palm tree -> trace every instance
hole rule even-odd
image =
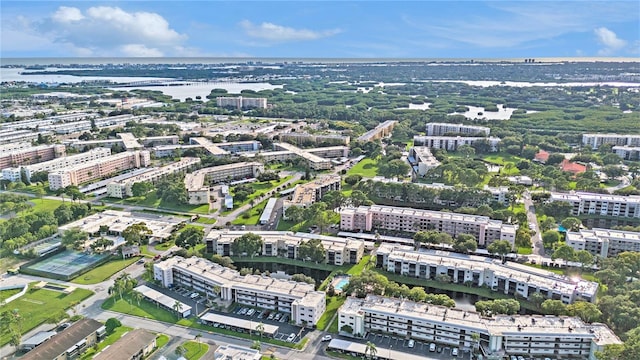
[[[201,349],[201,343],[200,338],[201,340],[202,335],[203,334],[199,333],[195,335],[195,339],[198,343],[199,347],[198,348],[199,352]]]
[[[135,300],[138,305],[139,307],[140,305],[140,303],[143,297],[142,293],[141,293],[138,291],[133,291],[132,296],[133,300]]]
[[[370,358],[375,357],[377,353],[377,349],[375,344],[369,341],[366,344],[365,352],[365,356],[368,358]]]
[[[180,316],[180,313],[182,309],[182,303],[176,300],[173,306],[173,310],[175,311],[178,318],[179,320]]]
[[[481,334],[477,333],[473,332],[475,333],[471,333],[471,337],[474,342],[475,342],[474,347],[476,351],[479,349],[480,335]]]
[[[263,335],[264,331],[264,325],[261,321],[256,327],[256,331],[260,332],[259,333],[260,339]]]
[[[177,347],[176,348],[174,352],[178,357],[180,357],[185,354],[187,353],[187,351],[185,347],[181,345]]]

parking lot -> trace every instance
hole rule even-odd
[[[376,345],[379,348],[391,349],[425,357],[426,359],[443,360],[449,360],[453,359],[464,360],[471,360],[471,352],[467,350],[458,349],[458,355],[456,356],[452,355],[453,347],[448,345],[436,344],[435,351],[430,351],[429,348],[431,342],[426,342],[414,340],[411,345],[410,340],[398,337],[394,337],[390,335],[374,334],[368,334],[364,341],[370,341]]]
[[[254,321],[272,325],[279,327],[279,331],[274,338],[280,340],[288,342],[297,342],[309,331],[305,329],[301,332],[301,327],[289,324],[290,316],[291,315],[273,310],[262,310],[239,304],[229,313],[215,312],[228,316],[235,317],[246,320],[250,319]],[[295,333],[294,337],[290,336]]]
[[[198,295],[193,297],[189,296],[194,292],[186,289],[175,288],[169,289],[161,287],[150,282],[145,285],[151,288],[166,295],[178,300],[183,303],[192,307],[194,313],[196,312],[201,313],[205,311],[207,307],[207,299],[203,296]]]

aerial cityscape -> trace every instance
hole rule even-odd
[[[0,359],[48,360],[87,359],[176,359],[593,360],[640,360],[640,3],[635,1],[599,2],[350,2],[91,2],[23,2],[2,0],[0,54]]]

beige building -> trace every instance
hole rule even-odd
[[[515,241],[516,226],[505,224],[498,220],[493,220],[488,217],[456,213],[376,205],[362,206],[358,208],[346,208],[340,210],[340,228],[344,231],[372,231],[376,229],[383,229],[410,232],[431,229],[449,234],[454,237],[460,234],[471,234],[477,239],[479,246],[484,247],[497,240],[507,240],[513,245]]]
[[[332,166],[331,161],[318,155],[314,154],[314,152],[296,147],[296,146],[286,143],[274,143],[274,148],[277,150],[283,150],[291,153],[292,154],[305,160],[310,168],[314,170],[323,170],[330,169]],[[325,151],[329,150],[320,150],[324,148],[320,148],[315,150]],[[265,154],[259,154],[263,156]]]
[[[339,145],[349,145],[350,141],[350,137],[341,135],[328,135],[314,134],[295,132],[291,132],[287,133],[281,133],[279,136],[280,141],[287,142],[296,145],[309,145],[316,144]]]
[[[318,201],[320,201],[325,194],[330,191],[339,191],[341,187],[341,179],[340,175],[333,174],[331,175],[320,176],[311,182],[297,186],[292,196],[292,200],[283,200],[283,216],[286,216],[287,209],[291,206],[296,206],[305,208]]]
[[[382,123],[381,123],[374,128],[368,131],[364,134],[360,136],[357,140],[363,142],[373,141],[387,136],[391,135],[393,129],[398,122],[394,120],[388,120]]]
[[[149,151],[132,151],[130,152],[125,152],[101,158],[69,167],[52,171],[48,173],[49,189],[54,190],[72,185],[76,186],[82,184],[130,169],[137,168],[146,167],[151,163]]]
[[[441,136],[453,134],[458,135],[471,135],[475,136],[481,134],[485,136],[489,136],[490,132],[490,128],[486,127],[469,125],[460,124],[440,123],[427,123],[426,128],[427,136]]]
[[[156,334],[150,332],[142,329],[134,329],[123,336],[114,343],[107,347],[94,358],[94,360],[140,360],[145,358],[151,354],[156,347]]]
[[[467,350],[471,349],[478,344],[484,357],[489,360],[500,360],[511,355],[520,355],[538,358],[548,357],[553,359],[568,358],[580,360],[596,360],[595,353],[610,344],[621,344],[620,339],[605,324],[586,324],[577,317],[528,315],[498,315],[491,317],[485,317],[478,313],[455,308],[449,308],[401,299],[369,295],[364,299],[349,297],[338,311],[338,330],[348,326],[353,330],[353,334],[363,336],[372,333],[381,333],[405,339],[409,339]],[[480,335],[478,341],[474,341],[474,334]]]
[[[356,264],[362,259],[365,249],[365,242],[361,240],[304,233],[296,233],[280,231],[251,231],[251,233],[258,235],[263,239],[263,245],[261,253],[263,256],[284,257],[291,259],[299,259],[299,246],[305,242],[314,239],[320,240],[322,245],[326,252],[326,256],[325,260],[327,264],[340,266],[346,264]],[[234,240],[249,232],[247,231],[213,230],[204,239],[206,252],[217,254],[223,256],[234,256],[231,247]]]
[[[452,283],[465,284],[475,287],[485,286],[497,292],[529,299],[533,293],[541,293],[546,299],[559,300],[566,304],[570,304],[576,301],[586,301],[595,303],[599,283],[582,280],[577,280],[544,270],[531,267],[512,262],[503,263],[501,260],[472,255],[467,255],[438,250],[417,251],[409,250],[389,244],[382,244],[376,251],[376,266],[390,272],[414,278],[433,280],[445,275],[449,277]]]
[[[222,266],[201,258],[193,257],[187,259],[176,256],[154,265],[154,279],[159,281],[163,287],[167,287],[176,285],[193,289],[212,297],[218,296],[225,301],[234,301],[240,304],[287,313],[296,325],[306,324],[310,326],[315,325],[326,309],[325,292],[314,291],[314,285],[298,282],[277,279],[266,276],[256,275],[249,275],[241,276],[238,271]]]
[[[48,161],[65,156],[65,152],[66,150],[64,145],[47,145],[33,146],[28,143],[22,143],[15,146],[2,146],[0,149],[0,169],[22,166]]]
[[[188,200],[189,204],[206,204],[210,202],[210,183],[216,183],[233,180],[257,177],[260,173],[264,172],[264,165],[258,162],[242,162],[206,168],[200,169],[192,173],[186,174],[184,181],[188,196]]]
[[[416,135],[413,139],[415,146],[423,146],[435,149],[443,149],[449,151],[457,151],[460,146],[465,145],[470,146],[479,141],[487,141],[492,151],[497,151],[501,139],[494,137],[473,137],[451,136],[422,136]]]
[[[596,228],[589,230],[581,230],[578,232],[567,232],[565,240],[566,244],[570,246],[577,251],[582,250],[586,250],[595,256],[605,257],[616,257],[619,253],[629,251],[636,252],[640,252],[640,233],[627,231],[606,229]]]
[[[260,351],[253,349],[236,345],[230,344],[218,346],[215,350],[213,359],[216,360],[260,360],[262,357]]]
[[[414,171],[416,175],[421,176],[425,176],[429,170],[437,167],[441,164],[432,154],[429,148],[422,146],[417,147],[412,147],[409,152],[408,160]]]

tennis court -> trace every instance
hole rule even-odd
[[[21,269],[25,273],[47,277],[64,280],[69,280],[91,269],[104,262],[108,259],[109,255],[105,254],[91,254],[75,251],[67,250],[32,264],[26,266]]]

